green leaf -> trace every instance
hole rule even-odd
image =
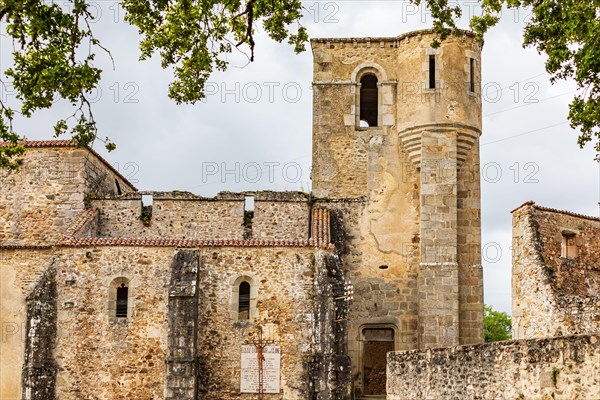
[[[140,60],[159,54],[161,65],[174,71],[174,79],[169,86],[169,97],[178,103],[194,103],[205,97],[205,85],[214,70],[225,71],[228,67],[227,55],[235,50],[245,51],[251,62],[254,58],[256,28],[261,27],[270,38],[279,42],[287,41],[296,53],[305,51],[309,32],[299,23],[303,12],[301,0],[122,0],[121,5],[126,12],[125,20],[138,28],[140,36]],[[11,79],[20,103],[20,114],[30,119],[36,111],[52,107],[57,98],[69,101],[74,107],[73,115],[58,121],[54,128],[54,137],[69,134],[80,145],[92,145],[97,137],[98,129],[87,97],[99,84],[102,72],[94,63],[98,51],[106,51],[92,31],[92,16],[89,10],[90,0],[66,0],[62,3],[39,0],[0,0],[0,18],[5,23],[6,35],[14,42],[13,63],[3,72]],[[592,141],[600,158],[600,22],[598,18],[600,0],[479,0],[482,12],[471,19],[470,26],[479,40],[499,21],[503,7],[532,9],[532,16],[525,28],[523,46],[532,46],[547,57],[546,66],[553,82],[559,79],[574,79],[580,90],[570,106],[569,116],[572,128],[581,130],[577,142],[583,147]],[[448,0],[410,0],[417,5],[425,3],[433,17],[433,28],[437,35],[431,46],[437,47],[453,33],[458,33],[456,23],[462,14],[461,8]],[[13,131],[14,110],[0,99],[0,134],[4,140],[20,136]],[[14,168],[19,155],[15,146],[0,149],[0,168]],[[113,150],[115,145],[107,139],[106,149]],[[67,121],[74,121],[70,131]]]
[[[510,340],[512,337],[512,324],[511,317],[506,313],[493,310],[491,306],[484,305],[484,336],[485,342],[489,342],[505,340]]]

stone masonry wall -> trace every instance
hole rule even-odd
[[[169,311],[169,293],[175,249],[167,247],[65,247],[52,250],[2,250],[1,289],[2,355],[2,399],[20,399],[22,369],[25,350],[26,313],[25,298],[38,283],[51,261],[56,271],[56,301],[57,313],[55,338],[45,334],[44,339],[55,343],[52,353],[57,365],[56,396],[62,400],[89,398],[110,400],[124,398],[131,399],[164,398],[169,371],[165,364],[169,351],[169,317],[175,310]],[[198,351],[196,360],[198,368],[198,397],[204,399],[256,399],[257,395],[240,393],[240,346],[256,339],[258,330],[262,328],[265,339],[280,345],[282,350],[281,395],[264,395],[268,399],[324,399],[320,393],[343,393],[346,389],[343,378],[348,371],[344,344],[345,331],[341,331],[341,340],[334,329],[329,330],[333,336],[320,330],[333,326],[331,304],[324,293],[322,310],[315,315],[316,268],[323,269],[328,251],[294,247],[228,247],[198,249],[200,264],[198,288]],[[247,279],[253,286],[251,320],[238,321],[235,288],[240,279]],[[114,318],[116,282],[128,282],[128,318]],[[335,376],[325,372],[330,366],[338,371]],[[319,275],[329,280],[329,272],[325,269]],[[316,346],[313,337],[325,338]],[[188,334],[187,327],[183,327],[181,333]],[[172,321],[178,327],[183,321]]]
[[[197,356],[198,348],[198,290],[199,255],[197,251],[179,250],[175,254],[171,269],[171,278],[169,288],[169,326],[168,349],[169,353],[166,362],[167,369],[165,397],[166,400],[197,400],[198,360]]]
[[[93,196],[110,196],[119,195],[125,193],[131,192],[136,189],[122,177],[115,173],[115,171],[108,167],[106,161],[102,160],[91,152],[83,149],[83,166],[82,170],[86,188],[86,192]]]
[[[386,202],[382,200],[381,209],[372,215],[367,214],[365,201],[360,199],[336,200],[317,200],[316,206],[331,209],[332,240],[335,244],[343,263],[345,275],[351,280],[354,286],[354,302],[350,309],[348,320],[348,353],[352,361],[353,395],[358,397],[363,391],[363,370],[362,366],[364,362],[362,329],[366,327],[390,328],[394,330],[395,348],[405,350],[417,348],[417,318],[418,296],[416,268],[418,257],[418,234],[400,236],[386,235],[386,231],[389,226],[387,218],[376,218],[386,213],[385,208]],[[401,222],[407,224],[408,215]],[[388,269],[379,269],[385,265]]]
[[[192,200],[170,200],[154,199],[152,209],[152,215],[147,224],[142,219],[142,207],[141,194],[136,198],[131,199],[99,200],[94,200],[91,206],[100,209],[99,228],[99,236],[110,237],[138,237],[142,238],[157,237],[211,239],[243,239],[244,205],[243,201],[218,200],[214,201]]]
[[[23,385],[23,400],[52,400],[56,398],[55,393],[56,386],[57,366],[54,357],[54,347],[57,330],[57,298],[56,271],[52,265],[46,271],[33,291],[27,298],[27,320],[25,354],[22,377]]]
[[[247,231],[245,222],[249,225],[252,239],[277,239],[304,240],[308,238],[308,227],[309,209],[307,197],[287,192],[282,198],[257,193],[254,204],[254,215],[250,222],[244,219],[244,194],[231,194],[214,198],[203,198],[195,195],[175,192],[176,193],[154,193],[151,217],[145,222],[142,218],[142,193],[130,194],[121,198],[92,200],[91,206],[100,209],[99,229],[98,236],[127,237],[164,237],[194,239],[243,239]]]
[[[600,219],[591,217],[581,216],[537,206],[532,203],[528,203],[513,212],[513,338],[526,338],[589,333],[600,333]],[[561,251],[564,231],[576,234],[574,238],[578,254],[575,258],[562,257]]]
[[[36,245],[53,243],[60,238],[75,217],[84,209],[86,196],[90,194],[108,195],[116,193],[116,181],[120,182],[122,192],[133,190],[132,187],[88,150],[72,147],[44,147],[27,149],[22,166],[16,171],[0,170],[0,243],[7,245]]]
[[[594,400],[600,398],[600,339],[593,335],[574,336],[498,342],[485,344],[433,349],[425,351],[388,352],[387,400],[459,400],[476,399],[487,400],[508,399],[531,400]]]
[[[339,217],[343,235],[336,241],[347,273],[355,285],[355,302],[350,312],[348,324],[348,343],[354,383],[353,396],[360,397],[365,393],[365,341],[362,335],[365,329],[392,329],[394,333],[394,349],[405,350],[426,346],[481,342],[483,338],[483,277],[479,252],[480,240],[479,138],[481,131],[480,68],[481,43],[467,33],[445,40],[439,49],[430,48],[433,38],[431,31],[417,31],[390,38],[325,38],[311,40],[313,55],[313,193],[319,206],[328,208]],[[369,73],[377,78],[377,126],[359,127],[361,78]],[[436,56],[436,89],[428,89],[429,56]],[[474,59],[475,92],[469,91],[470,58]]]
[[[92,247],[60,248],[56,253],[58,320],[58,336],[54,353],[59,369],[57,380],[57,397],[62,400],[92,399],[163,399],[165,391],[165,364],[167,353],[168,323],[168,293],[174,248]],[[115,318],[116,282],[127,282],[128,292],[127,318]]]
[[[259,239],[293,239],[300,240],[309,238],[308,226],[309,216],[309,207],[306,197],[300,201],[290,202],[266,201],[255,200],[255,208],[252,223],[252,238]]]
[[[0,248],[0,387],[0,399],[13,400],[21,399],[22,375],[25,360],[28,314],[27,297],[36,291],[36,287],[40,286],[45,272],[51,262],[52,254],[50,249],[21,248],[17,249],[10,249]]]
[[[242,344],[251,344],[258,339],[258,331],[262,330],[264,340],[273,342],[281,346],[281,394],[264,394],[265,399],[281,399],[292,400],[309,398],[312,379],[306,371],[305,366],[313,354],[314,320],[313,308],[314,272],[316,261],[314,253],[311,249],[283,248],[207,249],[201,251],[199,327],[200,347],[199,354],[202,371],[200,381],[200,398],[209,400],[254,399],[258,395],[240,393],[240,350]],[[250,320],[238,320],[236,293],[235,289],[242,278],[257,290],[251,292]]]
[[[54,353],[58,369],[56,388],[57,398],[63,400],[88,398],[103,399],[158,399],[187,384],[175,374],[186,369],[165,367],[169,355],[178,356],[171,361],[198,365],[198,398],[209,400],[256,399],[256,394],[240,394],[240,369],[241,345],[254,343],[261,328],[265,338],[281,346],[281,394],[265,395],[265,399],[305,399],[323,392],[344,392],[346,387],[340,382],[330,381],[331,375],[316,372],[324,365],[341,366],[347,359],[338,359],[338,353],[345,351],[344,345],[321,333],[321,318],[314,313],[315,270],[322,267],[328,251],[294,247],[233,247],[196,249],[199,259],[197,308],[198,315],[197,358],[192,354],[188,357],[176,348],[170,353],[169,346],[181,343],[181,337],[169,337],[169,323],[181,335],[195,334],[188,330],[189,313],[180,299],[169,299],[169,287],[174,285],[172,264],[176,249],[167,247],[69,247],[56,250],[54,254],[57,291],[57,329]],[[252,292],[250,320],[238,320],[236,288],[242,278],[249,281],[253,288]],[[128,318],[114,318],[115,283],[128,282]],[[314,358],[320,349],[312,339],[317,336],[327,338],[325,358]],[[4,368],[2,379],[20,379],[20,370],[6,376]],[[168,322],[180,307],[185,318]],[[326,319],[333,314],[329,305],[323,310]],[[347,368],[338,370],[341,378]]]
[[[483,274],[483,268],[481,262],[481,209],[480,200],[481,196],[480,181],[479,141],[472,147],[465,161],[461,163],[458,169],[457,190],[457,238],[459,274],[459,317],[460,331],[459,338],[460,344],[474,344],[481,343],[483,339],[483,303],[484,299]]]

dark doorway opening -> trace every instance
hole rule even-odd
[[[390,328],[365,328],[363,331],[363,375],[364,395],[386,395],[386,356],[388,352],[395,350],[394,341],[394,330]]]

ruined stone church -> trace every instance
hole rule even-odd
[[[163,399],[176,400],[283,399],[358,399],[362,398],[425,399],[503,398],[501,388],[511,385],[529,400],[550,390],[583,394],[582,399],[599,399],[600,347],[597,334],[600,322],[599,218],[566,215],[561,223],[570,227],[548,235],[549,240],[565,236],[558,248],[587,255],[568,265],[586,285],[570,284],[578,299],[539,305],[555,317],[554,308],[584,298],[587,326],[577,320],[570,331],[531,331],[531,293],[519,292],[520,338],[572,335],[536,351],[541,357],[527,369],[520,364],[538,342],[484,349],[483,340],[483,278],[480,250],[479,138],[481,134],[481,42],[465,31],[432,48],[433,33],[425,29],[390,38],[313,39],[314,74],[312,192],[222,192],[210,199],[185,192],[141,192],[91,148],[79,148],[69,141],[27,141],[23,166],[16,172],[0,171],[1,324],[0,399]],[[530,233],[538,214],[557,212],[528,204],[516,212],[525,242],[518,242],[532,260],[518,264],[532,291],[537,284],[526,271],[533,265],[540,274],[547,274],[545,260],[527,253],[531,240],[547,240]],[[472,364],[485,355],[490,368],[523,370],[519,385],[497,378],[484,393]],[[558,374],[553,387],[546,352],[578,348],[579,359],[561,353],[563,361],[573,360],[575,367]],[[498,361],[506,351],[526,355],[518,360],[507,366]],[[527,373],[548,376],[549,387],[542,386]],[[466,371],[452,364],[462,357]],[[564,269],[553,277],[570,277]],[[547,295],[559,290],[549,285]],[[568,324],[556,318],[555,326]]]

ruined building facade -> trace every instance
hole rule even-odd
[[[513,295],[513,339],[523,339],[575,335],[600,332],[600,218],[573,213],[539,206],[532,202],[528,202],[513,211]]]
[[[539,206],[530,201],[513,210],[512,317],[513,340],[500,342],[388,353],[387,400],[453,399],[469,399],[594,400],[600,398],[600,218]]]
[[[68,141],[24,142],[28,150],[21,168],[15,172],[1,171],[0,220],[2,358],[0,362],[1,399],[342,399],[386,394],[386,353],[483,342],[483,289],[480,247],[479,137],[481,133],[480,68],[481,43],[466,31],[443,42],[439,49],[430,47],[435,36],[429,31],[418,31],[391,38],[314,39],[313,176],[312,193],[276,192],[221,193],[212,199],[181,192],[140,192],[90,148],[78,148]],[[247,355],[265,353],[257,374]]]

